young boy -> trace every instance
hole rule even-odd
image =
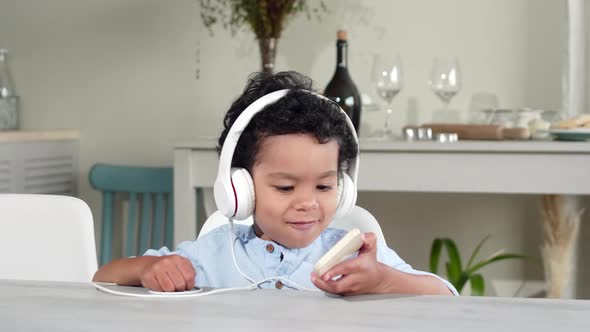
[[[254,202],[253,226],[238,225],[218,227],[197,240],[182,242],[173,253],[164,247],[159,250],[148,250],[143,257],[119,259],[101,267],[94,276],[94,281],[114,282],[120,285],[140,285],[156,291],[180,291],[200,287],[230,288],[255,284],[260,288],[320,289],[326,292],[345,295],[377,293],[434,294],[457,294],[452,285],[437,276],[414,270],[372,233],[363,234],[363,245],[357,256],[335,266],[320,276],[312,272],[314,264],[347,232],[328,227],[337,209],[339,179],[358,154],[358,146],[343,113],[335,103],[313,94],[311,80],[295,72],[283,72],[275,75],[259,74],[251,78],[243,93],[232,105],[224,118],[224,129],[219,139],[218,151],[221,151],[230,129],[240,114],[250,105],[269,93],[284,89],[290,89],[286,96],[267,106],[253,117],[239,137],[230,166],[246,169],[252,178]]]

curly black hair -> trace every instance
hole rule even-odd
[[[342,112],[336,103],[308,93],[312,90],[312,80],[302,74],[292,71],[273,74],[257,73],[250,75],[248,83],[240,97],[233,102],[224,119],[224,128],[218,140],[217,152],[220,154],[224,142],[231,127],[241,113],[252,103],[261,97],[271,92],[283,89],[291,89],[287,95],[273,104],[267,106],[253,117],[242,133],[236,147],[232,160],[232,167],[239,167],[244,168],[251,172],[261,146],[265,139],[272,136],[290,134],[309,134],[314,136],[321,145],[333,139],[339,143],[338,169],[341,173],[358,154],[358,148],[351,131]]]

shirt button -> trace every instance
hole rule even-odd
[[[270,253],[274,252],[274,246],[271,244],[267,244],[266,246],[266,250],[269,254]]]
[[[277,289],[282,289],[284,285],[283,284],[280,280],[276,282],[275,285]]]

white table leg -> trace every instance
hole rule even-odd
[[[190,155],[192,150],[188,149],[175,149],[174,154],[174,244],[175,248],[181,242],[187,240],[193,240],[197,238],[196,212],[196,203],[195,188],[193,184],[193,169]]]

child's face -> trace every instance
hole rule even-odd
[[[335,212],[338,195],[338,143],[333,140],[321,145],[312,135],[291,134],[268,137],[262,145],[252,170],[256,198],[254,216],[257,235],[263,239],[275,241],[288,248],[301,248],[310,245],[330,223]]]

